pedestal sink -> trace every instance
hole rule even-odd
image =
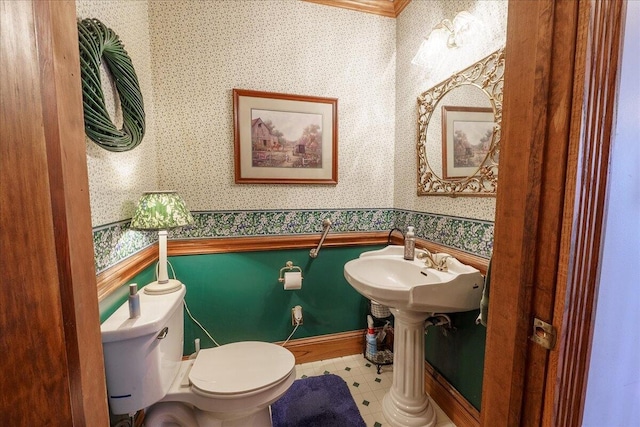
[[[393,384],[383,400],[383,413],[392,427],[433,427],[436,423],[436,415],[424,388],[424,321],[434,313],[462,312],[477,309],[481,298],[483,280],[479,271],[446,254],[432,254],[436,261],[446,266],[446,272],[426,267],[423,259],[405,260],[403,256],[403,246],[391,246],[380,250],[366,252],[345,264],[344,273],[346,279],[354,289],[364,296],[389,307],[394,316],[394,357]],[[426,252],[416,249],[416,255]]]

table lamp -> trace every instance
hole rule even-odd
[[[182,284],[178,279],[169,279],[167,267],[167,230],[191,224],[195,221],[181,197],[174,191],[154,191],[144,193],[140,199],[135,213],[131,221],[131,228],[139,230],[158,230],[159,240],[159,255],[157,280],[144,287],[145,294],[165,294],[179,290]]]

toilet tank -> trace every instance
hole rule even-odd
[[[167,393],[178,371],[182,356],[184,335],[183,300],[186,291],[184,285],[177,292],[161,295],[151,295],[139,291],[141,316],[130,320],[127,300],[101,326],[108,397],[111,411],[115,414],[132,414],[157,402]]]

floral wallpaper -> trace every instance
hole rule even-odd
[[[393,172],[390,162],[394,155],[395,53],[395,19],[294,0],[219,0],[215,2],[177,0],[169,2],[149,2],[153,74],[156,119],[162,130],[157,133],[159,182],[160,188],[177,190],[191,209],[195,211],[393,207]],[[239,185],[234,183],[234,140],[232,92],[233,88],[271,92],[338,98],[338,185]]]
[[[139,146],[132,150],[124,152],[110,152],[102,148],[86,137],[86,142],[92,224],[96,227],[130,218],[135,210],[135,205],[142,192],[157,189],[157,173],[155,169],[156,147],[156,126],[154,110],[154,94],[152,78],[149,19],[146,1],[97,0],[76,0],[76,11],[78,19],[97,18],[118,35],[133,63],[143,97],[146,127],[144,138]],[[105,104],[113,122],[117,127],[122,127],[122,111],[117,100],[117,92],[109,73],[103,64],[101,75],[102,86],[105,98]]]

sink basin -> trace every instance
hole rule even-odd
[[[447,271],[439,271],[433,268],[426,268],[424,260],[405,260],[403,257],[404,247],[392,245],[380,250],[365,252],[358,258],[347,262],[344,267],[345,278],[359,293],[368,298],[390,307],[421,312],[432,312],[443,313],[460,312],[478,309],[482,293],[483,277],[477,269],[461,263],[456,259],[444,253],[432,254],[436,261],[446,257]],[[416,249],[416,256],[424,250]]]
[[[388,246],[381,250],[365,252],[358,258],[347,262],[344,267],[345,278],[357,292],[368,298],[388,306],[394,317],[394,347],[393,378],[391,387],[383,398],[382,411],[389,425],[393,427],[435,427],[437,420],[436,414],[425,391],[424,379],[425,371],[425,319],[433,313],[459,312],[479,309],[483,280],[479,271],[443,253],[433,254],[435,264],[446,263],[446,272],[426,267],[423,259],[405,260],[403,256],[404,246]],[[416,256],[426,251],[416,249]]]

